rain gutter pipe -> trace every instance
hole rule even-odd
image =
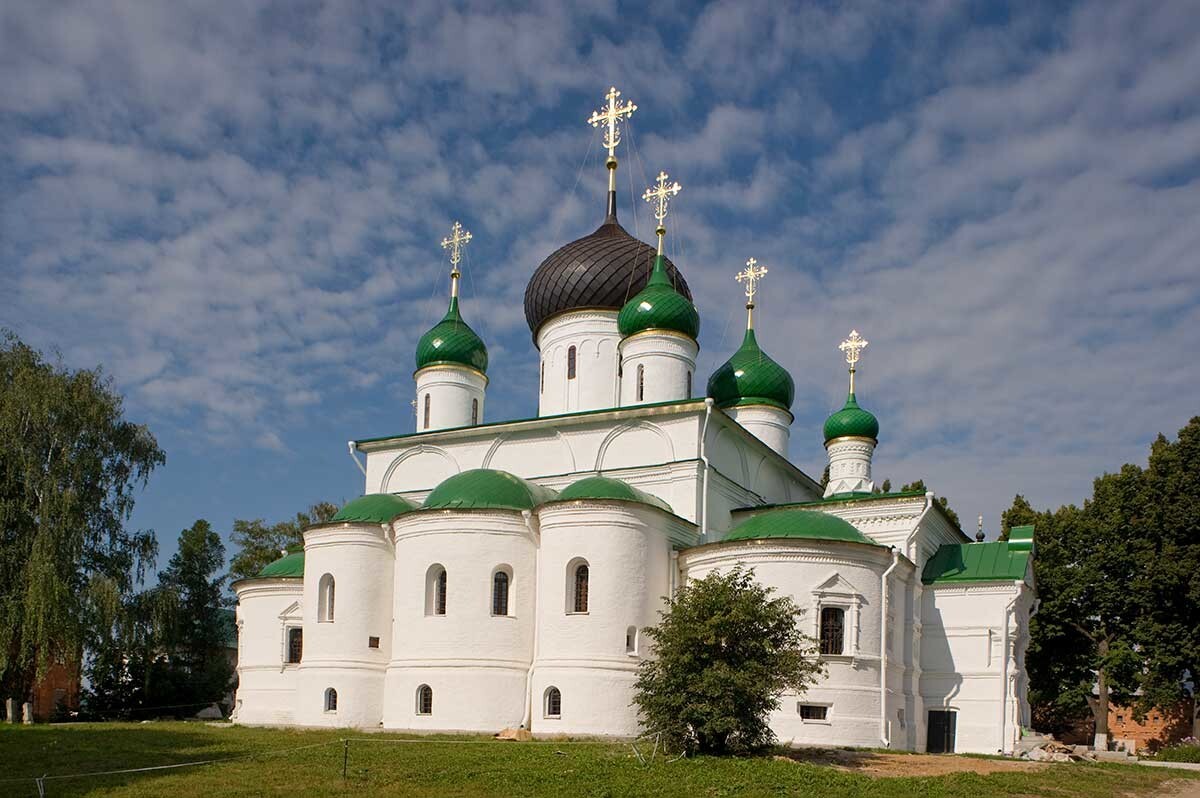
[[[887,628],[889,604],[888,578],[898,566],[900,553],[893,545],[891,549],[892,561],[890,565],[881,576],[881,606],[880,649],[880,703],[879,726],[880,740],[884,748],[890,748],[890,737],[887,727],[887,677],[888,659]]]
[[[540,619],[538,613],[539,597],[538,582],[540,567],[541,551],[539,537],[534,524],[532,511],[523,509],[522,514],[531,542],[535,548],[533,583],[535,587],[533,599],[534,603],[533,612],[533,652],[526,678],[526,704],[521,728],[531,731],[532,705],[532,674],[539,655],[539,639]]]

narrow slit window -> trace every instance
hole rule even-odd
[[[493,577],[492,615],[497,616],[508,616],[509,592],[510,578],[507,572],[500,570],[495,573]]]
[[[296,664],[301,661],[303,644],[302,637],[302,628],[298,627],[289,627],[287,633],[287,664]]]
[[[576,566],[574,573],[574,589],[573,612],[578,613],[588,613],[589,586],[589,566],[585,563]]]
[[[693,391],[693,373],[689,370],[686,375],[686,398],[691,398]]]
[[[447,591],[447,573],[445,569],[442,569],[437,576],[435,587],[434,614],[439,615],[446,615]]]
[[[476,426],[479,422],[479,404],[478,399],[472,399],[471,412],[471,424]]]
[[[423,429],[429,429],[430,425],[431,409],[431,401],[430,394],[427,393],[424,397],[423,408]]]
[[[577,368],[577,351],[575,346],[568,347],[567,356],[567,379],[572,380],[576,378]]]
[[[320,578],[318,586],[318,622],[330,622],[334,621],[335,599],[335,582],[332,574],[326,573]]]
[[[637,368],[636,397],[637,401],[644,401],[644,384],[645,380],[644,365],[639,364]]]
[[[630,655],[637,655],[638,632],[636,627],[631,626],[627,628],[626,635],[626,653]]]

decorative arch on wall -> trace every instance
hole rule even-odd
[[[382,478],[380,492],[395,493],[433,488],[443,480],[458,473],[462,470],[456,459],[448,452],[440,447],[424,443],[400,453],[388,466]],[[418,478],[422,481],[412,484],[401,484],[410,478]]]
[[[748,469],[744,449],[737,435],[726,427],[721,427],[713,440],[713,445],[711,451],[708,455],[710,461],[722,474],[747,488],[749,481]]]
[[[617,426],[606,437],[599,448],[594,468],[596,472],[642,465],[659,462],[664,463],[675,461],[674,447],[670,438],[662,428],[655,424],[642,420],[634,420]],[[631,435],[640,445],[637,456],[623,459],[616,450],[609,456],[610,447],[620,439]]]
[[[782,503],[790,500],[790,493],[788,481],[774,464],[770,463],[768,457],[760,456],[753,472],[753,476],[749,488],[770,503]]]
[[[577,471],[575,454],[568,440],[560,430],[554,430],[554,437],[532,438],[516,436],[512,433],[503,433],[497,437],[484,457],[481,467],[505,470],[518,475],[528,470],[529,457],[520,453],[523,449],[527,454],[529,447],[537,446],[546,447],[536,458],[539,473],[572,473]]]

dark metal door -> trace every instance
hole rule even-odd
[[[956,717],[956,712],[943,710],[929,710],[927,749],[927,753],[953,753],[955,749]]]

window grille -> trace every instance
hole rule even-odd
[[[432,688],[427,685],[421,685],[417,691],[416,711],[418,715],[432,715],[433,693]]]
[[[839,655],[843,653],[844,647],[844,609],[835,607],[826,607],[821,609],[820,622],[820,653],[824,655]]]
[[[439,615],[446,615],[447,585],[447,573],[443,568],[438,575],[435,586],[435,601],[434,614]]]
[[[802,720],[813,721],[826,721],[828,716],[828,707],[821,705],[802,704],[800,707],[800,715]]]
[[[504,571],[497,571],[493,577],[492,614],[495,616],[508,616],[509,587],[509,575]]]
[[[585,563],[577,566],[574,575],[574,594],[573,611],[577,613],[588,613],[589,574],[589,566]]]
[[[561,717],[561,691],[556,687],[551,687],[546,690],[545,707],[545,716],[548,718],[557,718]]]
[[[328,688],[325,692],[324,697],[324,708],[326,712],[337,712],[337,694],[336,690],[332,688]]]
[[[302,650],[302,628],[298,627],[289,627],[287,631],[287,663],[294,664],[301,662]]]

